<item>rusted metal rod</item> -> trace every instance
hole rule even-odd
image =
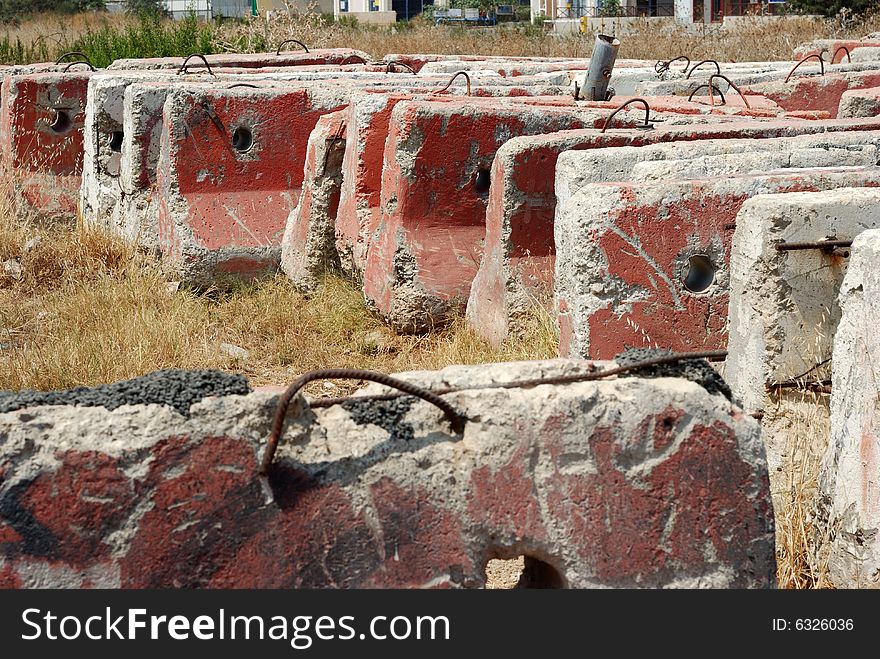
[[[827,240],[798,242],[780,242],[773,245],[777,251],[791,251],[814,250],[829,250],[839,248],[851,247],[854,240],[842,240],[831,239]]]
[[[713,74],[709,80],[709,84],[714,86],[714,81],[717,77],[727,82],[730,88],[734,89],[740,96],[744,104],[747,109],[751,109],[748,101],[746,97],[743,93],[727,76],[720,74]],[[714,95],[712,98],[714,103]]]
[[[716,67],[716,72],[719,76],[721,73],[720,64],[715,60],[703,60],[693,66],[687,74],[685,79],[689,79],[695,70],[699,68],[705,64],[714,64]]]
[[[395,73],[395,67],[401,67],[406,69],[415,76],[417,72],[410,66],[405,63],[394,60],[390,60],[387,64],[385,72],[388,73]]]
[[[189,73],[188,68],[190,59],[197,58],[202,60],[207,71],[211,76],[215,76],[204,54],[191,54],[186,58],[178,71],[177,70],[178,75],[186,73]]]
[[[784,82],[788,83],[794,72],[804,63],[812,59],[817,59],[820,64],[820,74],[824,75],[825,71],[824,66],[824,61],[821,54],[814,54],[808,55],[795,64],[794,66],[788,74]]]
[[[831,64],[834,64],[837,56],[841,51],[844,51],[848,59],[848,63],[852,63],[851,55],[849,49],[845,46],[839,46],[835,51],[831,59]],[[842,63],[842,58],[841,61]]]
[[[281,43],[278,47],[276,52],[276,56],[281,55],[281,50],[286,44],[294,43],[302,47],[306,54],[310,52],[308,48],[305,44],[300,41],[296,39],[287,39]]]
[[[442,88],[431,92],[433,94],[439,94],[444,92],[449,89],[453,82],[457,77],[462,76],[466,79],[467,85],[467,96],[471,96],[471,83],[469,75],[463,71],[459,71],[452,75],[448,83]]]
[[[687,56],[681,55],[667,61],[659,60],[655,65],[655,72],[660,74],[670,69],[672,64],[677,61],[684,60],[686,63],[684,68],[685,72],[690,67],[691,61]]]
[[[824,393],[828,394],[832,393],[832,384],[829,380],[808,382],[793,380],[779,382],[768,382],[765,386],[768,391],[779,390],[789,390],[794,389],[815,391],[819,393]]]
[[[611,115],[606,120],[600,132],[605,133],[613,118],[621,111],[628,106],[635,103],[640,103],[644,105],[645,109],[645,120],[643,125],[637,127],[641,129],[651,129],[654,127],[649,123],[650,111],[650,107],[647,101],[642,98],[634,98],[627,101],[613,111]]]
[[[91,61],[85,53],[78,51],[71,51],[63,54],[56,60],[55,64],[58,65],[63,61],[69,57],[75,56],[79,58],[78,62],[79,61],[83,61],[88,62],[91,66]]]
[[[709,88],[710,92],[710,96],[714,99],[714,92],[717,92],[721,99],[721,105],[726,105],[726,100],[722,92],[717,86],[709,84],[702,84],[693,89],[687,100],[690,102],[694,102],[693,99],[697,92],[704,88]],[[714,100],[712,104],[714,105]]]
[[[420,386],[380,373],[355,369],[321,369],[304,374],[295,380],[281,396],[278,402],[271,430],[261,462],[259,472],[260,476],[266,476],[270,470],[283,430],[285,418],[290,404],[304,386],[316,380],[329,379],[349,379],[366,380],[394,388],[427,401],[443,411],[450,423],[453,431],[458,434],[463,432],[466,419],[438,395]]]

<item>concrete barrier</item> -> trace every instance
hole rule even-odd
[[[837,116],[841,118],[870,117],[880,115],[880,87],[876,88],[871,88],[855,90],[850,90],[843,93],[840,102]]]
[[[149,388],[137,380],[107,392],[84,391],[45,399],[8,397],[0,414],[0,539],[0,584],[6,587],[247,588],[479,587],[485,584],[485,566],[490,558],[524,555],[540,586],[758,588],[775,585],[773,517],[768,496],[767,472],[757,425],[723,397],[683,378],[623,379],[516,389],[494,387],[499,382],[588,371],[589,364],[560,361],[459,367],[401,377],[430,386],[462,388],[443,397],[468,420],[462,435],[454,434],[438,409],[414,398],[346,403],[326,409],[302,409],[292,415],[269,479],[271,502],[257,479],[258,455],[269,428],[275,395],[224,395],[228,385],[206,387],[204,375],[153,374]],[[130,397],[147,388],[152,392],[139,404]]]
[[[346,129],[347,109],[321,116],[310,136],[305,160],[303,188],[298,204],[289,216],[282,241],[281,268],[297,287],[304,291],[313,291],[324,273],[341,268],[335,244],[335,222],[339,205],[343,175],[342,165],[346,144]]]
[[[778,251],[775,244],[818,241],[832,238],[850,240],[866,229],[880,227],[880,190],[844,188],[816,193],[806,192],[758,196],[745,202],[737,217],[731,255],[728,359],[725,372],[734,393],[748,411],[763,410],[768,397],[767,383],[787,382],[809,372],[809,380],[821,380],[832,355],[832,345],[840,316],[837,297],[847,269],[849,249],[829,250]]]
[[[86,91],[91,72],[78,71],[66,73],[48,72],[5,76],[0,87],[2,102],[0,109],[0,161],[7,171],[16,205],[24,211],[48,220],[73,222],[76,217],[83,162],[83,133]]]
[[[557,250],[555,292],[560,331],[560,354],[589,356],[593,358],[616,354],[627,347],[656,346],[678,351],[725,348],[727,341],[727,313],[729,297],[731,239],[742,203],[758,194],[828,190],[843,187],[877,186],[879,169],[873,168],[810,169],[746,176],[643,184],[621,183],[596,183],[583,186],[557,207],[555,234]],[[557,181],[564,181],[582,168],[583,154],[575,151],[562,154],[557,164]]]
[[[836,118],[843,95],[850,90],[872,88],[880,86],[880,71],[872,71],[845,73],[830,73],[824,76],[803,76],[797,77],[798,73],[788,82],[771,82],[747,86],[743,91],[747,93],[760,94],[772,100],[785,111],[821,111],[828,112],[831,118]]]
[[[348,103],[349,90],[343,86],[327,87],[253,89],[245,87],[212,91],[172,89],[164,106],[162,136],[156,180],[159,245],[162,252],[172,262],[184,280],[207,287],[221,282],[226,277],[252,277],[278,268],[281,240],[288,217],[299,200],[309,136],[321,116],[340,109]]]
[[[877,265],[880,254],[880,230],[870,230],[859,234],[852,247],[849,267],[840,292],[839,304],[842,311],[833,346],[830,443],[824,457],[819,479],[821,498],[817,517],[828,541],[818,548],[818,559],[827,564],[830,583],[838,588],[876,587],[880,581],[880,540],[876,531],[880,525],[880,483],[878,479],[880,423],[878,404],[880,389],[877,366],[880,356],[875,323],[879,313],[880,287]]]
[[[467,312],[469,323],[482,336],[497,345],[521,329],[519,322],[535,304],[549,303],[552,299],[555,252],[553,229],[557,193],[564,199],[572,190],[594,182],[677,179],[749,173],[773,169],[876,164],[877,133],[841,132],[772,139],[778,133],[768,125],[766,130],[759,125],[743,129],[750,140],[721,139],[732,134],[724,124],[662,129],[632,136],[636,146],[601,147],[620,144],[619,138],[590,131],[565,131],[548,135],[515,137],[500,148],[493,163],[492,180],[486,216],[485,251],[472,287]],[[590,150],[572,180],[563,182],[557,191],[554,181],[557,158],[565,150]],[[650,145],[651,139],[662,143]]]

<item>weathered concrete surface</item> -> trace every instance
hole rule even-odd
[[[832,63],[841,63],[847,58],[845,51],[837,51],[841,48],[846,48],[855,61],[858,57],[855,53],[864,48],[872,49],[880,48],[880,41],[868,38],[863,40],[829,39],[820,39],[802,44],[795,49],[794,54],[795,60],[799,60],[809,55],[816,55],[823,54],[823,57],[833,58]]]
[[[838,117],[842,118],[863,117],[871,117],[880,115],[880,88],[866,88],[868,89],[850,90],[843,93],[839,106]]]
[[[356,92],[352,94],[346,121],[348,136],[343,166],[344,175],[336,225],[336,247],[343,271],[360,278],[365,267],[371,228],[376,227],[381,219],[381,195],[386,141],[389,134],[391,114],[397,104],[403,101],[420,99],[446,103],[463,101],[448,95],[419,95],[415,93],[380,93],[374,90]],[[503,100],[497,99],[475,98],[466,102],[484,107],[510,107],[510,103],[545,106],[574,106],[574,99],[563,97],[544,98],[513,95]],[[497,88],[501,91],[515,92],[517,88]],[[451,88],[463,94],[462,88]]]
[[[449,312],[464,309],[482,256],[487,202],[491,187],[491,164],[499,147],[511,137],[593,126],[604,120],[595,109],[573,110],[533,105],[519,109],[507,106],[408,101],[397,104],[391,114],[389,135],[386,141],[381,192],[381,215],[372,213],[373,223],[359,229],[368,250],[363,275],[364,297],[387,322],[400,331],[419,332],[446,322]]]
[[[179,272],[182,279],[197,285],[215,285],[227,277],[250,278],[278,268],[281,240],[288,218],[300,195],[309,136],[321,116],[346,106],[349,90],[343,87],[255,89],[243,87],[213,91],[172,90],[164,106],[161,150],[157,170],[159,248]]]
[[[746,93],[759,94],[771,99],[786,111],[827,111],[831,118],[836,118],[843,94],[849,90],[880,87],[880,71],[851,72],[847,73],[829,73],[824,76],[798,76],[799,70],[789,82],[777,81],[753,85],[742,90]]]
[[[289,67],[325,65],[339,65],[347,59],[353,57],[369,59],[369,55],[362,51],[346,48],[334,48],[332,49],[314,49],[309,52],[255,53],[226,53],[207,55],[206,59],[212,68],[229,67],[244,68]],[[138,70],[179,69],[184,61],[184,57],[162,57],[154,58],[120,59],[111,63],[107,70],[122,70],[127,71]],[[204,63],[198,58],[193,58],[188,64],[187,71],[205,71]]]
[[[730,269],[730,243],[739,210],[746,200],[759,194],[827,190],[843,187],[877,186],[880,168],[797,169],[759,175],[639,184],[621,183],[598,183],[582,186],[557,207],[555,237],[557,250],[555,295],[560,331],[560,354],[600,358],[618,353],[627,347],[656,346],[677,351],[725,348],[727,341],[727,318]],[[560,156],[557,167],[558,188],[569,178],[579,176],[585,155],[573,150]]]
[[[579,169],[576,187],[596,182],[666,180],[741,174],[775,169],[877,164],[880,133],[838,133],[767,140],[758,132],[749,140],[699,139],[721,129],[706,125],[671,135],[680,141],[634,147],[596,148],[608,144],[604,136],[591,131],[565,131],[548,135],[514,137],[500,148],[493,163],[487,212],[484,255],[472,286],[467,311],[469,321],[479,334],[494,344],[502,343],[511,332],[518,332],[520,319],[537,303],[542,304],[552,298],[555,251],[553,228],[557,194],[564,198],[570,192],[566,189],[555,190],[554,180],[557,157],[565,150],[589,150],[594,155]]]
[[[833,341],[840,316],[838,294],[849,262],[847,249],[830,252],[819,250],[780,252],[775,247],[775,243],[823,240],[827,238],[851,239],[866,229],[880,227],[880,190],[844,188],[816,193],[807,192],[758,196],[745,202],[737,218],[731,257],[728,357],[725,372],[734,393],[748,411],[763,410],[768,396],[764,385],[773,382],[784,382],[808,373],[811,380],[823,380],[823,370],[820,365],[831,361]]]
[[[42,73],[5,76],[2,81],[2,106],[0,110],[0,159],[11,182],[14,202],[20,208],[48,220],[75,221],[83,162],[83,133],[86,91],[91,72],[77,72],[67,73]]]
[[[880,441],[880,370],[880,344],[877,339],[876,320],[880,311],[880,282],[877,265],[880,254],[880,231],[872,230],[861,233],[853,243],[849,267],[840,292],[839,303],[842,313],[834,339],[831,406],[831,438],[824,457],[819,479],[822,496],[818,513],[820,521],[829,531],[827,544],[819,548],[820,558],[827,561],[830,580],[837,588],[876,587],[880,582]]]
[[[330,270],[339,269],[340,265],[335,243],[335,225],[343,177],[342,165],[346,143],[346,120],[349,114],[345,109],[320,117],[310,136],[305,159],[303,187],[298,204],[288,218],[281,246],[281,268],[299,289],[309,292],[315,288],[321,276]]]
[[[523,555],[547,565],[559,585],[571,587],[769,587],[775,583],[773,524],[763,450],[756,423],[727,401],[684,379],[629,379],[518,389],[483,388],[448,394],[444,398],[469,418],[463,436],[455,436],[437,408],[407,397],[384,403],[364,402],[302,412],[290,419],[270,481],[275,500],[268,504],[256,477],[258,453],[268,430],[275,397],[266,393],[205,399],[190,406],[188,417],[161,405],[128,405],[109,411],[102,407],[36,407],[0,414],[0,584],[9,587],[329,587],[478,587],[485,583],[485,565],[490,558]],[[586,362],[542,362],[452,368],[436,373],[403,376],[433,386],[458,382],[481,387],[500,381],[586,370]]]

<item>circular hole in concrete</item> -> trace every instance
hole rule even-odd
[[[113,131],[109,134],[108,143],[109,147],[112,152],[117,153],[121,153],[124,136],[123,131]]]
[[[251,149],[254,143],[253,134],[249,128],[241,126],[234,129],[232,136],[232,143],[234,148],[239,152],[244,153]]]
[[[486,168],[482,168],[477,171],[474,181],[474,190],[476,194],[482,197],[488,196],[491,184],[491,179],[490,170]]]
[[[72,121],[68,111],[61,109],[52,109],[53,117],[49,126],[52,131],[57,134],[62,134],[68,132],[72,126]]]
[[[714,282],[716,269],[707,255],[693,255],[688,260],[688,266],[684,281],[684,285],[687,290],[693,293],[701,293],[706,291]]]

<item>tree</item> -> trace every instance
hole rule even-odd
[[[838,14],[841,10],[845,9],[855,13],[860,13],[875,7],[878,5],[877,0],[788,0],[787,5],[789,9],[799,13],[832,16]]]
[[[619,0],[605,0],[600,3],[600,8],[599,15],[603,17],[617,17],[621,15],[622,9]]]

